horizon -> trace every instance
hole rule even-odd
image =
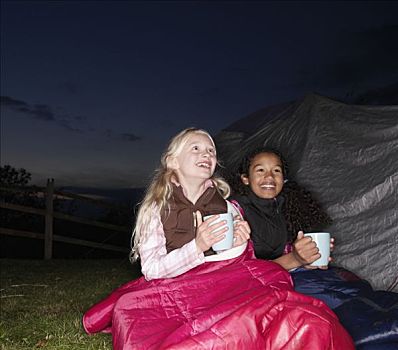
[[[111,185],[102,183],[96,185],[89,181],[87,182],[74,182],[64,183],[69,180],[61,180],[61,184],[59,184],[56,178],[46,177],[41,174],[35,179],[35,175],[26,168],[22,167],[18,167],[26,170],[32,175],[32,179],[29,184],[32,186],[45,187],[48,180],[53,179],[55,183],[56,188],[60,189],[65,188],[70,188],[76,191],[91,190],[104,191],[109,190],[113,191],[120,190],[145,190],[153,175],[158,165],[148,174],[146,183],[137,186],[133,186],[126,184],[115,184]],[[351,99],[355,98],[360,99],[364,97],[370,101],[375,101],[375,103],[371,103],[371,105],[378,106],[384,106],[385,104],[379,104],[378,100],[392,99],[396,101],[398,97],[398,82],[381,88],[371,89],[360,93],[355,96],[351,96]],[[233,125],[237,124],[242,120],[252,115],[256,114],[260,111],[267,108],[282,105],[296,101],[300,99],[288,101],[281,103],[269,106],[265,106],[242,117],[220,130],[220,132]],[[353,104],[348,101],[344,101],[328,96],[322,96],[327,98],[347,104]],[[12,164],[2,164],[7,165],[13,166]],[[213,135],[214,138],[217,135]]]

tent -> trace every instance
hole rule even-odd
[[[298,182],[313,192],[332,218],[334,222],[329,229],[336,241],[333,256],[336,264],[352,271],[362,278],[368,280],[374,289],[398,291],[398,203],[397,198],[398,176],[398,106],[373,106],[349,105],[310,93],[301,100],[262,109],[236,122],[220,132],[215,138],[219,157],[223,165],[230,171],[236,170],[243,156],[248,150],[263,145],[271,146],[280,150],[287,160],[290,170],[290,175]]]

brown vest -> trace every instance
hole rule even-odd
[[[166,239],[166,248],[168,253],[173,250],[181,247],[196,237],[196,230],[194,217],[194,213],[198,210],[201,212],[202,216],[218,214],[227,212],[227,204],[225,200],[214,187],[209,187],[200,197],[194,205],[185,197],[181,186],[175,186],[173,183],[173,193],[169,203],[170,210],[165,209],[161,215],[161,219]],[[206,255],[215,254],[211,249],[204,254]]]

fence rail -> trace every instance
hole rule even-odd
[[[61,191],[54,191],[54,179],[48,179],[46,188],[35,187],[27,188],[0,188],[4,191],[17,192],[32,192],[42,194],[45,199],[45,209],[34,208],[6,202],[1,200],[0,204],[0,208],[38,215],[45,217],[45,226],[44,233],[33,232],[0,227],[0,234],[12,236],[39,239],[44,240],[44,259],[52,259],[53,253],[53,241],[61,242],[71,244],[120,252],[128,252],[128,248],[80,239],[57,235],[53,233],[54,219],[59,219],[107,229],[121,233],[129,233],[130,229],[129,227],[111,224],[54,211],[54,198],[60,198],[76,199],[92,203],[104,207],[111,208],[115,205],[96,199]]]

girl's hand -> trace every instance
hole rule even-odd
[[[247,221],[241,219],[239,216],[235,216],[234,219],[234,242],[233,247],[239,246],[243,244],[249,240],[251,231],[250,227]]]
[[[306,265],[308,266],[303,266],[308,269],[309,268],[313,269],[314,268],[318,268],[323,270],[327,270],[328,269],[328,265],[324,266],[312,266]],[[331,238],[330,243],[330,251],[331,253],[334,249],[334,238]],[[332,257],[330,255],[328,260],[329,262],[329,263],[333,261]]]
[[[200,211],[196,211],[195,215],[196,215],[197,228],[195,241],[199,254],[208,250],[216,243],[222,240],[225,236],[225,232],[227,232],[228,228],[225,220],[213,225],[212,224],[220,215],[215,215],[207,220],[203,221]]]
[[[295,258],[300,265],[300,266],[305,265],[306,269],[307,266],[311,269],[315,267],[308,265],[320,258],[320,254],[315,242],[311,240],[311,237],[304,237],[303,231],[299,231],[297,237],[297,238],[293,244],[293,249],[292,253]]]
[[[311,262],[306,265],[303,266],[304,268],[309,269],[319,269],[326,270],[328,269],[328,265],[324,266],[313,266],[309,265]],[[331,238],[330,243],[330,251],[332,252],[334,249],[334,238]],[[332,257],[330,255],[329,258],[329,262],[333,261]],[[299,233],[300,234],[301,230]],[[320,254],[319,255],[320,257]]]

